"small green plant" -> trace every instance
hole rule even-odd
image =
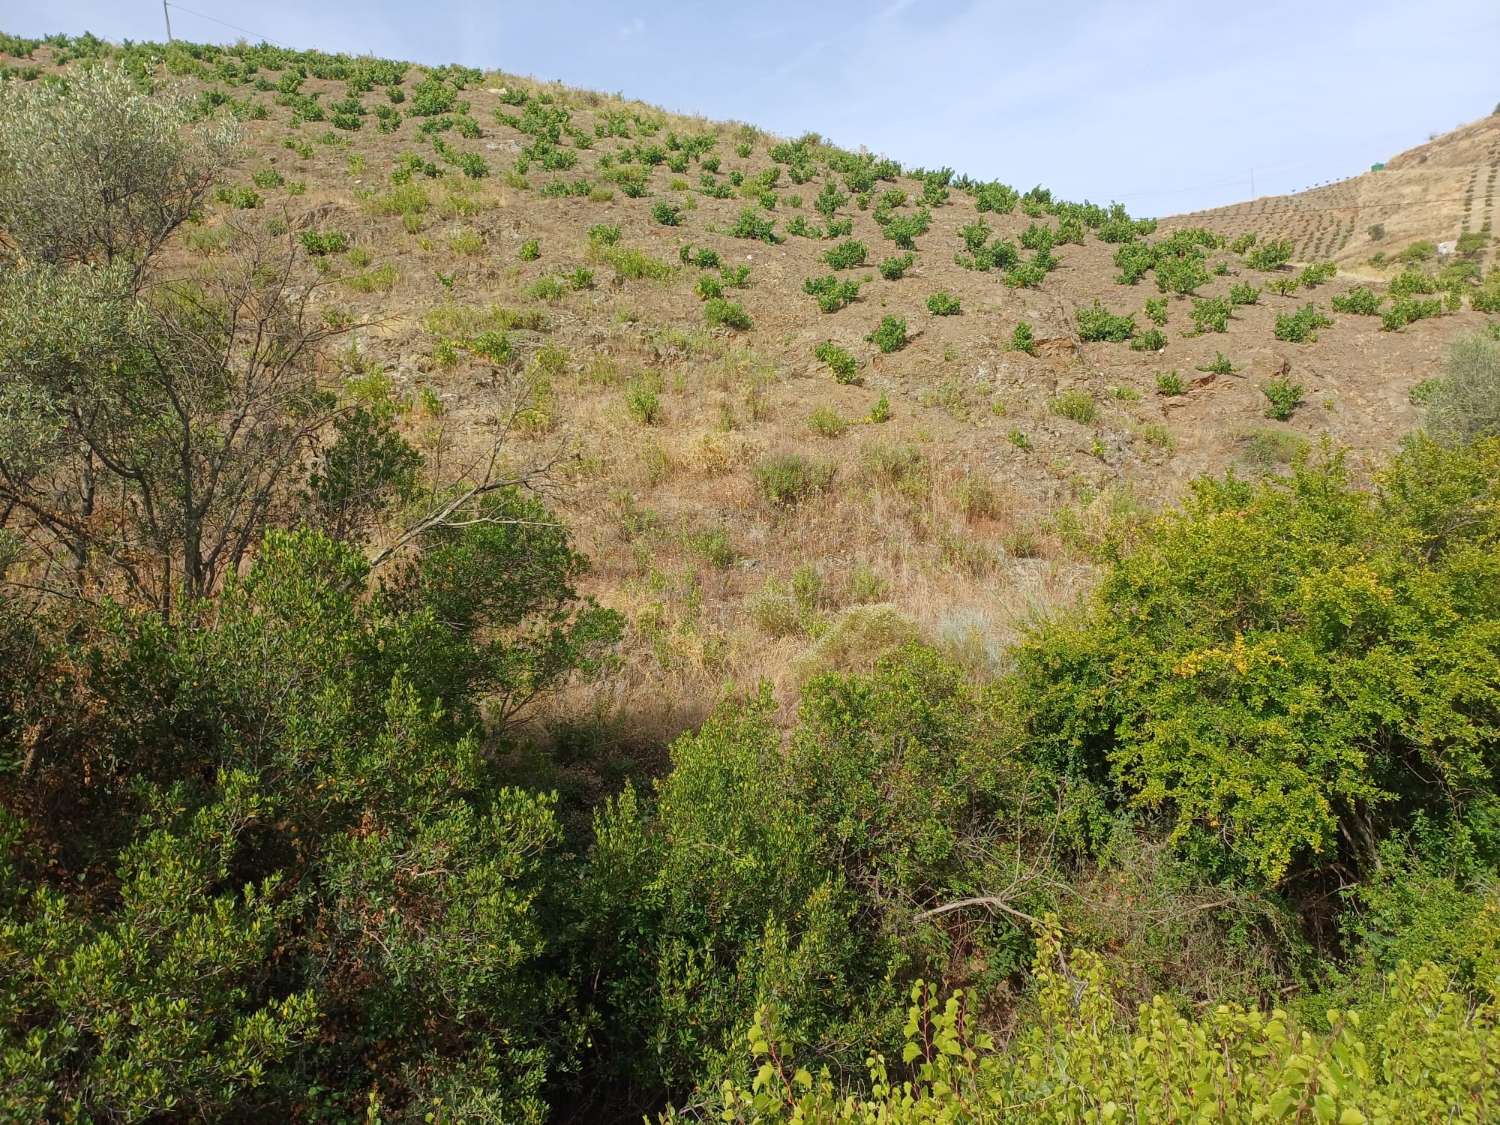
[[[859,382],[858,370],[859,364],[855,357],[845,349],[830,341],[825,341],[815,346],[814,357],[828,366],[834,377],[835,381],[841,384],[855,384]]]
[[[1010,349],[1031,355],[1035,355],[1036,343],[1032,327],[1027,321],[1019,321],[1012,332],[1010,342]]]
[[[750,317],[740,304],[721,298],[711,298],[704,304],[704,319],[710,327],[723,327],[741,331],[749,330],[752,326]]]
[[[654,426],[661,419],[661,407],[659,387],[655,379],[644,378],[632,383],[627,389],[625,402],[628,413],[638,423],[645,426]]]
[[[1211,331],[1220,333],[1227,332],[1231,311],[1231,303],[1225,298],[1194,300],[1191,315],[1196,333],[1200,334]]]
[[[825,406],[818,406],[809,415],[809,427],[815,434],[827,438],[836,438],[841,436],[848,430],[849,422],[834,410]]]
[[[1257,304],[1261,289],[1248,283],[1234,283],[1228,293],[1228,298],[1231,305],[1252,305]]]
[[[1360,285],[1343,294],[1335,295],[1330,302],[1332,309],[1336,312],[1360,315],[1379,315],[1383,298],[1366,286]]]
[[[1262,390],[1269,403],[1265,413],[1266,417],[1280,421],[1288,420],[1303,400],[1303,386],[1279,376],[1269,380],[1263,385]]]
[[[1235,373],[1236,369],[1231,361],[1221,352],[1216,352],[1215,358],[1207,364],[1200,366],[1198,370],[1217,375],[1230,375]]]
[[[681,222],[681,207],[667,200],[659,200],[653,205],[651,213],[657,223],[667,226],[678,226]]]
[[[773,220],[764,218],[752,208],[744,208],[730,232],[734,237],[757,240],[772,244],[780,243],[781,239],[775,233]]]
[[[857,240],[850,239],[839,243],[825,252],[823,258],[830,268],[837,270],[856,268],[865,264],[868,253],[867,245]]]
[[[1063,392],[1052,399],[1049,405],[1053,413],[1084,425],[1092,424],[1097,419],[1097,405],[1091,395],[1081,389],[1075,388]]]
[[[309,230],[301,234],[300,241],[305,251],[311,256],[321,256],[344,252],[350,245],[349,235],[340,231],[325,231]]]
[[[880,324],[866,339],[877,347],[880,352],[887,354],[897,351],[905,347],[909,341],[906,320],[888,314],[882,320]]]
[[[914,255],[909,253],[899,256],[886,258],[879,263],[878,270],[884,280],[893,281],[901,279],[914,263]]]
[[[1244,259],[1249,267],[1263,271],[1277,270],[1291,260],[1294,251],[1293,244],[1288,240],[1276,240],[1257,244],[1247,252]]]
[[[765,501],[776,508],[789,509],[830,488],[836,473],[835,466],[828,462],[816,461],[794,452],[770,456],[760,461],[753,470],[753,476],[757,489]]]
[[[1133,315],[1113,315],[1096,300],[1091,307],[1078,309],[1076,314],[1080,338],[1086,342],[1105,341],[1121,342],[1129,340],[1135,333],[1135,325]]]
[[[602,246],[612,246],[618,243],[622,236],[621,228],[616,225],[595,224],[589,227],[587,234],[590,243]]]
[[[961,304],[959,299],[944,291],[938,291],[929,296],[926,303],[929,311],[936,316],[947,316],[956,315],[961,312]]]
[[[825,313],[833,313],[845,307],[859,297],[860,284],[857,280],[841,279],[831,274],[821,277],[805,279],[803,289],[807,294],[814,296],[821,311]]]
[[[540,249],[539,240],[535,239],[528,239],[522,243],[518,251],[518,256],[520,260],[529,262],[539,259],[540,255]]]
[[[1317,329],[1333,324],[1332,320],[1318,311],[1312,303],[1308,303],[1292,313],[1278,314],[1275,321],[1274,334],[1276,339],[1291,342],[1313,342],[1317,340]]]
[[[1160,297],[1146,300],[1144,308],[1145,316],[1158,328],[1165,327],[1168,321],[1168,300]]]
[[[1146,352],[1158,352],[1165,349],[1167,342],[1165,334],[1158,328],[1152,327],[1141,332],[1131,339],[1130,346],[1132,350]]]
[[[1185,391],[1185,386],[1179,373],[1175,369],[1157,374],[1155,379],[1156,387],[1156,393],[1163,396],[1172,397],[1183,395]]]
[[[1032,444],[1028,436],[1022,431],[1016,428],[1012,428],[1007,435],[1007,440],[1015,447],[1024,451],[1032,449]]]
[[[702,275],[696,281],[694,287],[695,295],[701,300],[722,298],[724,294],[724,288],[720,279],[709,275]]]
[[[876,424],[883,424],[889,421],[892,416],[891,407],[887,395],[883,392],[873,406],[869,418],[870,422]]]

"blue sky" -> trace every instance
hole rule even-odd
[[[686,112],[747,121],[788,136],[812,129],[850,148],[862,145],[913,165],[942,166],[1027,187],[1040,182],[1066,197],[1124,201],[1134,213],[1162,215],[1249,198],[1252,168],[1257,195],[1290,191],[1362,171],[1369,164],[1492,110],[1500,99],[1500,5],[1493,0],[1411,0],[1110,3],[1102,0],[921,0],[631,4],[457,0],[260,0],[256,3],[193,0],[172,10],[173,30],[182,39],[231,42],[241,34],[206,15],[285,45],[496,68],[634,97]],[[90,30],[107,38],[162,39],[162,11],[156,0],[6,0],[0,28],[19,34]]]

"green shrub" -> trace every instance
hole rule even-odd
[[[1168,321],[1168,301],[1164,298],[1156,298],[1145,301],[1144,311],[1147,318],[1159,328],[1165,327]]]
[[[1425,429],[1438,440],[1448,445],[1459,446],[1485,438],[1500,437],[1500,338],[1475,333],[1461,337],[1453,343],[1445,362],[1442,377],[1431,390],[1426,403]]]
[[[788,453],[767,457],[756,464],[753,475],[757,489],[766,502],[777,508],[790,508],[817,494],[827,491],[831,487],[836,471],[831,463],[811,460],[799,454]]]
[[[1382,297],[1366,286],[1360,285],[1344,294],[1336,295],[1331,299],[1331,307],[1336,312],[1364,315],[1379,315]]]
[[[1224,298],[1194,300],[1191,314],[1195,331],[1201,334],[1208,331],[1219,332],[1227,332],[1231,311],[1231,303]]]
[[[539,240],[535,239],[530,239],[523,241],[518,251],[518,256],[521,261],[534,261],[539,259],[540,255],[540,247]]]
[[[709,327],[723,327],[746,332],[752,327],[750,318],[741,305],[721,298],[709,298],[704,305],[704,318]]]
[[[859,364],[855,357],[846,350],[830,341],[824,341],[814,348],[814,358],[827,365],[834,376],[836,382],[843,384],[855,384],[860,381],[858,374]]]
[[[1013,330],[1010,341],[1010,349],[1028,354],[1035,354],[1035,341],[1032,327],[1028,322],[1019,321]]]
[[[1493,501],[1499,443],[1450,450],[1417,439],[1394,460],[1374,493],[1354,486],[1337,456],[1252,485],[1233,477],[1199,483],[1184,510],[1168,515],[1111,569],[1092,605],[1077,618],[1042,628],[1018,653],[1023,697],[1033,709],[1029,735],[1037,754],[1123,803],[1159,812],[1175,825],[1178,845],[1210,869],[1273,887],[1335,870],[1374,872],[1382,862],[1378,853],[1345,843],[1373,808],[1381,808],[1375,833],[1432,819],[1454,828],[1479,812],[1454,777],[1492,770],[1453,748],[1483,745],[1488,738],[1463,700],[1500,676],[1491,622],[1500,614],[1499,585],[1476,584],[1471,565],[1500,578],[1500,557],[1478,545],[1496,531]]]
[[[1155,380],[1157,394],[1165,396],[1179,396],[1185,393],[1185,386],[1179,373],[1175,369],[1170,371],[1158,373]]]
[[[696,280],[694,288],[695,295],[701,300],[723,298],[724,290],[721,280],[704,274]]]
[[[1091,395],[1080,389],[1073,389],[1061,393],[1052,399],[1049,405],[1053,413],[1084,425],[1092,424],[1097,418],[1097,405]]]
[[[301,233],[300,242],[307,253],[312,256],[320,256],[344,252],[350,244],[349,235],[340,231],[322,231],[311,230]]]
[[[825,406],[818,406],[809,415],[809,427],[815,434],[827,438],[836,438],[842,436],[848,429],[850,423],[835,411]]]
[[[758,240],[773,244],[782,241],[774,232],[774,221],[762,218],[753,208],[744,208],[730,232],[733,236],[746,239]]]
[[[1231,305],[1252,305],[1257,303],[1260,293],[1259,288],[1246,283],[1236,283],[1229,289],[1228,298]]]
[[[1291,342],[1310,342],[1317,340],[1317,329],[1333,324],[1331,319],[1317,311],[1313,304],[1309,303],[1292,313],[1278,314],[1275,321],[1274,334],[1276,339]]]
[[[1217,375],[1230,375],[1235,373],[1236,369],[1231,361],[1221,352],[1216,352],[1215,358],[1207,364],[1200,366],[1199,370]]]
[[[804,282],[804,292],[815,297],[821,312],[831,313],[843,308],[858,298],[860,285],[857,280],[841,279],[831,274],[818,278],[807,278]]]
[[[1075,310],[1080,338],[1086,342],[1103,341],[1123,342],[1130,339],[1135,333],[1135,323],[1132,315],[1113,315],[1096,300],[1091,307]]]
[[[1277,377],[1267,381],[1263,386],[1262,390],[1269,403],[1265,412],[1266,417],[1281,421],[1289,419],[1303,400],[1303,387],[1299,384],[1282,377]]]
[[[851,239],[842,242],[826,251],[823,256],[826,263],[835,270],[855,268],[865,264],[868,251],[864,243]]]
[[[1418,320],[1440,316],[1443,312],[1443,301],[1437,298],[1422,300],[1415,297],[1402,297],[1393,301],[1392,305],[1382,316],[1382,329],[1388,331],[1397,331],[1409,324]]]
[[[904,348],[909,341],[905,319],[890,315],[883,317],[880,325],[865,339],[875,344],[879,351],[888,354]]]
[[[880,262],[878,268],[880,274],[884,279],[892,281],[901,279],[907,270],[911,268],[914,262],[914,256],[910,253],[896,257],[888,257]]]
[[[1132,350],[1147,352],[1159,352],[1165,349],[1167,342],[1166,336],[1160,329],[1153,327],[1137,334],[1131,339],[1130,344]]]
[[[648,426],[654,425],[661,419],[661,408],[659,388],[655,380],[646,379],[635,382],[626,391],[626,407],[631,417],[640,424]]]
[[[1298,274],[1298,279],[1302,287],[1311,289],[1332,279],[1337,274],[1337,265],[1332,262],[1313,263],[1306,267]]]
[[[669,226],[678,226],[681,222],[681,209],[678,205],[666,200],[658,200],[652,207],[652,216],[658,224]]]
[[[931,294],[926,302],[929,312],[937,316],[945,316],[956,315],[961,312],[961,305],[959,300],[945,291],[941,291]]]
[[[1245,263],[1252,268],[1263,271],[1277,270],[1291,260],[1294,250],[1292,243],[1288,240],[1275,240],[1256,244],[1245,256]]]

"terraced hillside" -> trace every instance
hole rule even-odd
[[[1409,392],[1435,371],[1450,340],[1485,321],[1494,291],[1421,262],[1366,289],[1324,264],[1298,270],[1293,259],[1368,259],[1376,213],[1386,247],[1463,228],[1488,233],[1500,123],[1492,118],[1391,161],[1387,171],[1274,205],[1268,200],[1155,224],[1099,207],[835,148],[814,135],[783,141],[746,125],[674,116],[642,104],[509,75],[251,47],[111,46],[87,39],[49,45],[7,40],[7,78],[42,82],[113,55],[149,82],[187,84],[204,113],[238,117],[245,141],[235,176],[173,250],[183,272],[235,255],[261,235],[294,242],[319,315],[343,333],[328,377],[340,394],[388,398],[433,472],[456,472],[504,432],[504,455],[520,465],[549,465],[549,491],[594,563],[588,589],[631,621],[626,671],[610,698],[578,705],[657,715],[666,728],[698,716],[729,675],[791,683],[814,667],[855,663],[912,629],[938,639],[980,668],[995,660],[1018,624],[1089,582],[1094,550],[1203,473],[1275,471],[1324,437],[1361,459],[1390,450],[1419,417]],[[1045,168],[1016,168],[1019,183],[1045,176]]]
[[[1411,243],[1456,241],[1465,235],[1492,235],[1498,217],[1495,189],[1500,170],[1500,114],[1492,114],[1386,160],[1383,168],[1295,194],[1274,196],[1174,217],[1173,224],[1203,226],[1233,239],[1249,231],[1292,241],[1297,260],[1331,259],[1345,267],[1364,268],[1375,255],[1389,257]],[[1493,242],[1487,239],[1478,260],[1487,269],[1494,264]]]

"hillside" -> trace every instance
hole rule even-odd
[[[1383,161],[1383,168],[1291,195],[1269,196],[1238,204],[1175,216],[1170,224],[1202,226],[1233,238],[1252,231],[1293,242],[1298,260],[1330,259],[1357,272],[1376,254],[1392,255],[1413,242],[1452,242],[1469,233],[1491,234],[1500,215],[1495,188],[1500,169],[1500,114],[1492,114]],[[1490,242],[1476,259],[1486,270],[1494,264],[1495,246]]]
[[[166,1122],[1041,1121],[1500,1120],[1500,286],[1478,229],[1445,256],[1421,238],[1350,266],[1298,257],[1283,229],[1229,233],[968,177],[498,73],[282,49],[0,37],[0,1119]]]
[[[1293,268],[1252,269],[1244,245],[1185,248],[1202,273],[1186,295],[1142,279],[1122,285],[1121,246],[1161,243],[1115,211],[1060,207],[1046,194],[983,186],[825,147],[815,136],[785,143],[748,126],[674,117],[643,105],[503,74],[397,65],[361,76],[358,62],[261,48],[200,49],[179,44],[160,57],[137,49],[137,65],[200,92],[203,109],[241,118],[247,141],[231,187],[177,246],[183,269],[228,253],[240,229],[284,220],[296,235],[333,235],[332,252],[312,257],[324,286],[316,301],[361,326],[345,342],[349,371],[383,372],[411,412],[411,432],[462,447],[495,420],[502,384],[536,396],[510,444],[520,462],[566,447],[573,455],[557,500],[596,566],[588,588],[633,621],[630,713],[660,701],[670,730],[700,714],[726,675],[787,683],[826,658],[813,641],[857,603],[889,602],[920,630],[986,662],[995,659],[1021,619],[1071,598],[1090,579],[1090,551],[1108,529],[1156,507],[1198,474],[1274,469],[1323,436],[1361,456],[1388,452],[1418,417],[1408,392],[1435,369],[1448,341],[1483,318],[1467,310],[1383,331],[1380,316],[1337,315],[1301,343],[1276,339],[1276,322],[1310,301],[1324,312],[1351,284],[1341,276],[1282,295],[1267,288]],[[1437,229],[1418,198],[1455,196],[1485,157],[1493,184],[1495,118],[1392,160],[1388,171],[1286,201],[1317,215],[1328,192],[1353,193],[1336,222],[1364,237],[1360,193],[1377,193],[1388,244]],[[1320,237],[1265,201],[1161,223],[1280,238],[1347,262],[1365,243]],[[792,453],[833,478],[793,508],[758,491],[756,466]],[[1132,319],[1134,343],[1083,340],[1077,313],[1095,303]],[[1209,332],[1194,329],[1194,306],[1224,300],[1236,284],[1258,291]],[[41,45],[6,63],[23,79],[80,64]],[[857,296],[826,314],[803,282],[827,276],[858,284]],[[745,311],[741,327],[706,324],[703,285]],[[830,340],[854,356],[859,372],[840,383],[813,353]],[[887,315],[905,320],[909,343],[885,355],[867,339]],[[1300,404],[1268,420],[1265,384],[1275,378],[1300,386]],[[892,236],[910,223],[911,265],[894,281],[875,266],[906,253]],[[488,329],[505,334],[504,371],[473,342]],[[1051,242],[1052,269],[1005,271],[1004,262],[1031,258]],[[825,256],[849,239],[861,264],[834,271]],[[963,269],[967,237],[999,266]],[[1024,320],[1037,341],[1032,355],[1012,349],[1012,334]],[[934,293],[951,294],[956,316],[929,311]],[[1159,340],[1143,307],[1163,300]],[[871,423],[878,402],[889,403],[889,421]],[[1222,354],[1233,371],[1205,370]]]

